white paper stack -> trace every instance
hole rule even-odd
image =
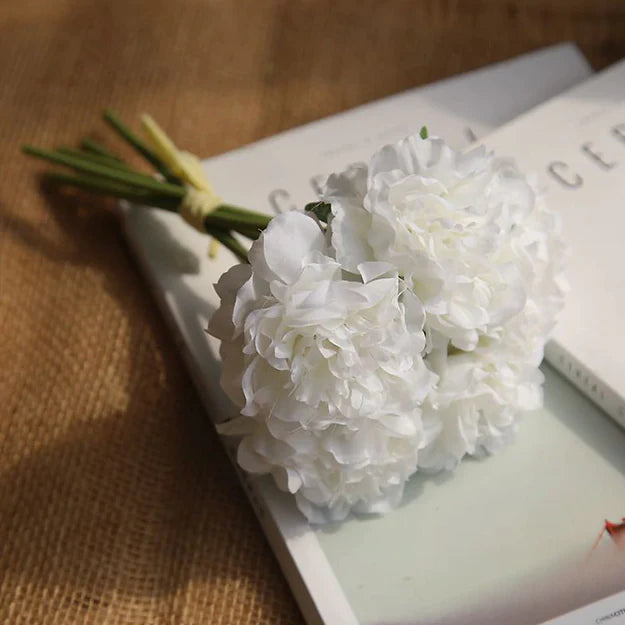
[[[581,567],[605,518],[625,514],[625,434],[582,396],[547,370],[546,410],[528,417],[517,442],[504,453],[483,462],[465,462],[451,479],[415,477],[409,485],[405,505],[385,518],[353,519],[332,530],[311,528],[296,509],[291,498],[277,491],[270,480],[240,475],[262,525],[309,624],[372,625],[379,623],[517,624],[538,623],[625,589],[625,574],[621,559],[614,560],[608,543],[588,566]],[[207,172],[220,194],[235,204],[273,213],[310,202],[323,175],[357,161],[366,160],[374,149],[426,126],[459,148],[588,77],[591,69],[573,45],[560,45],[476,72],[387,98],[205,161]],[[234,415],[219,387],[218,343],[204,333],[208,320],[219,302],[211,286],[235,260],[224,250],[215,262],[207,258],[207,240],[172,214],[125,206],[124,220],[128,236],[182,349],[208,414],[215,423]],[[556,174],[589,176],[576,160],[575,143],[596,140],[595,136],[558,143],[559,132],[592,123],[601,110],[598,101],[611,100],[614,90],[609,76],[597,82],[599,94],[582,90],[572,113],[566,100],[541,115],[538,127],[527,117],[491,140],[536,170],[556,160]],[[583,620],[574,614],[561,623],[590,623],[613,610],[612,603],[588,607]],[[601,335],[600,323],[614,320],[600,315],[591,305],[584,325]],[[554,150],[533,156],[539,133],[546,132]],[[563,338],[579,321],[573,312],[556,338],[564,349]],[[617,137],[613,146],[598,144],[592,148],[610,162]],[[609,329],[602,337],[604,352],[615,338]],[[586,167],[602,165],[585,149]],[[599,286],[588,295],[598,300],[603,291]],[[619,595],[607,602],[625,602]]]

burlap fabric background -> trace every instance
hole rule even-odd
[[[217,153],[363,102],[564,39],[575,39],[597,69],[625,55],[625,3],[621,0],[367,2],[313,1],[182,2],[159,0],[1,0],[0,17],[0,623],[198,623],[207,624],[301,623],[301,616],[216,438],[200,415],[189,415],[194,394],[176,349],[139,274],[107,202],[59,196],[39,187],[36,174],[42,167],[17,153],[23,141],[49,146],[72,142],[100,126],[99,110],[108,105],[128,119],[147,109],[186,147],[201,156]]]

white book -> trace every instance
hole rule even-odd
[[[487,145],[502,153],[512,154],[523,169],[536,172],[549,203],[562,215],[566,240],[570,249],[566,270],[570,287],[565,309],[545,353],[549,362],[621,424],[625,426],[625,311],[625,60],[564,94],[540,106],[488,137]]]
[[[625,434],[575,390],[547,369],[546,410],[527,417],[517,441],[502,454],[482,462],[464,462],[451,478],[414,476],[408,486],[404,505],[382,518],[352,519],[334,528],[311,528],[298,512],[291,497],[278,491],[270,479],[239,475],[309,625],[372,625],[379,623],[514,625],[537,623],[601,599],[584,622],[574,614],[557,624],[591,623],[604,614],[615,613],[625,596],[625,571],[605,540],[586,565],[590,548],[606,516],[614,520],[624,513],[625,469]],[[424,124],[458,148],[591,75],[590,68],[574,46],[560,45],[472,73],[394,96],[207,160],[206,171],[221,195],[236,204],[270,212],[302,206],[313,198],[321,176],[369,156],[378,146],[415,131]],[[207,259],[207,238],[189,228],[179,217],[156,210],[125,206],[123,213],[127,234],[181,347],[209,417],[216,423],[232,416],[234,411],[219,388],[218,342],[205,334],[206,323],[219,303],[211,285],[235,261],[224,249],[216,260]],[[232,458],[232,441],[223,441]]]

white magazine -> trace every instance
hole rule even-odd
[[[565,309],[545,353],[549,362],[625,427],[625,324],[625,265],[625,60],[560,96],[540,106],[488,137],[486,144],[503,153],[511,153],[523,168],[538,173],[541,186],[550,204],[561,213],[570,254],[567,260],[567,272],[570,288]]]
[[[615,520],[625,513],[625,433],[557,375],[547,369],[546,410],[527,417],[516,443],[502,454],[479,462],[465,462],[452,476],[416,477],[408,485],[405,505],[383,518],[351,519],[336,528],[312,528],[304,521],[290,497],[277,491],[270,479],[239,475],[309,625],[372,625],[378,623],[514,625],[541,622],[625,589],[625,572],[607,540],[589,557],[589,550],[606,516]],[[220,194],[235,204],[269,212],[302,205],[315,198],[315,188],[322,175],[368,157],[377,146],[416,131],[423,123],[458,148],[591,75],[588,65],[574,46],[564,44],[452,79],[403,93],[273,137],[206,161],[207,172]],[[234,410],[219,389],[218,343],[204,332],[218,301],[211,285],[234,261],[224,249],[214,261],[207,258],[207,238],[192,230],[176,216],[161,211],[125,206],[123,212],[126,231],[166,316],[176,334],[208,414],[216,423],[234,415]],[[625,594],[604,600],[581,620],[574,614],[557,624],[593,623],[604,614],[616,614]],[[232,442],[223,441],[232,457]],[[623,622],[617,614],[610,624]]]

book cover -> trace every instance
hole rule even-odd
[[[489,137],[486,144],[502,153],[512,154],[521,167],[538,175],[540,190],[545,194],[550,205],[560,213],[568,246],[567,275],[570,286],[565,308],[546,351],[548,361],[622,425],[625,426],[625,369],[622,358],[625,348],[625,333],[620,325],[625,313],[625,255],[623,244],[625,193],[625,60],[563,95],[538,107]]]
[[[602,540],[595,553],[589,552],[606,516],[614,518],[623,513],[625,433],[554,373],[547,369],[546,410],[528,417],[516,444],[487,462],[466,462],[453,476],[415,477],[409,485],[406,501],[399,510],[383,518],[352,519],[338,527],[312,528],[305,522],[289,497],[277,491],[271,480],[239,475],[308,622],[346,625],[386,623],[538,623],[624,589],[622,558],[615,557],[610,540]],[[314,199],[316,187],[326,173],[367,157],[380,144],[398,139],[426,124],[458,148],[588,76],[591,71],[575,47],[563,45],[376,102],[208,160],[206,170],[220,193],[236,204],[275,213]],[[233,410],[219,389],[218,344],[205,334],[206,323],[218,303],[211,285],[234,260],[224,249],[215,262],[207,257],[207,240],[173,215],[126,206],[123,219],[130,240],[181,347],[210,417],[217,422],[232,416]],[[598,615],[606,607],[601,603],[593,613]]]

